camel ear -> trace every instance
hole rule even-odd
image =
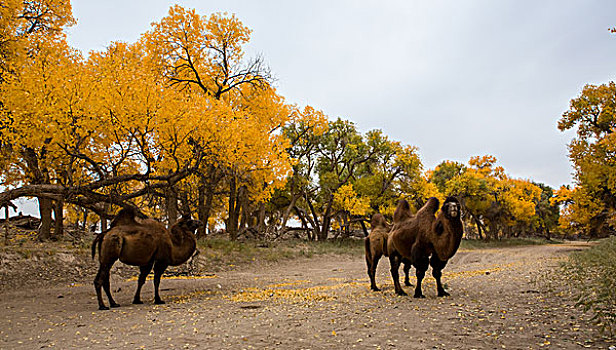
[[[444,229],[442,222],[438,221],[435,227],[435,231],[437,235],[441,235],[443,233]]]

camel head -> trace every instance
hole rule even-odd
[[[387,228],[387,224],[384,217],[381,213],[376,213],[372,216],[371,223],[371,229],[373,230],[378,227],[383,227]]]
[[[190,218],[190,216],[185,215],[179,220],[175,223],[174,228],[177,228],[183,231],[186,231],[194,233],[196,232],[194,231],[203,226],[202,222],[198,220],[194,220]]]
[[[449,196],[445,201],[441,209],[441,210],[445,215],[448,219],[454,219],[459,218],[459,217],[461,213],[461,206],[458,200],[454,197]]]

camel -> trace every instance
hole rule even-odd
[[[377,287],[375,280],[376,269],[380,259],[383,255],[388,256],[387,248],[388,232],[390,231],[390,227],[386,222],[382,214],[377,213],[372,216],[371,223],[371,232],[365,239],[365,252],[368,274],[371,284],[371,288],[373,291],[377,291],[381,290]],[[405,286],[411,286],[409,278],[410,263],[403,261],[404,265],[403,269],[405,274]]]
[[[95,258],[95,250],[98,245],[100,266],[94,282],[100,310],[108,310],[103,301],[101,287],[103,287],[109,300],[110,307],[118,307],[111,294],[109,278],[111,268],[117,259],[126,264],[140,267],[137,289],[132,304],[142,304],[140,293],[148,275],[153,267],[154,271],[155,304],[165,304],[159,294],[159,286],[161,277],[168,266],[177,266],[182,264],[190,258],[196,249],[196,239],[194,231],[202,225],[201,221],[191,219],[190,216],[184,216],[173,225],[168,231],[162,223],[151,219],[145,219],[138,223],[135,219],[135,212],[131,209],[122,209],[114,219],[109,230],[98,235],[92,243],[92,258]]]
[[[400,201],[394,215],[394,223],[388,239],[387,245],[395,291],[399,295],[406,295],[399,283],[398,270],[400,263],[407,259],[416,269],[417,283],[414,294],[414,298],[424,298],[421,285],[429,264],[432,268],[432,274],[436,281],[438,297],[449,296],[448,292],[443,288],[441,280],[442,272],[448,261],[456,252],[459,247],[463,233],[463,227],[460,216],[460,202],[454,197],[447,197],[436,219],[435,214],[439,206],[439,199],[432,197],[426,203],[414,216],[410,214],[409,204],[404,200]]]

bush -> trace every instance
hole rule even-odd
[[[578,305],[582,306],[585,311],[590,311],[594,314],[593,318],[604,332],[611,336],[616,334],[616,237],[611,237],[602,241],[598,244],[587,250],[571,254],[567,262],[563,264],[564,275],[578,299]]]

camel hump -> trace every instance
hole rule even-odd
[[[398,200],[398,204],[394,213],[394,223],[402,221],[412,216],[409,203],[404,199]]]
[[[372,216],[371,221],[371,229],[373,230],[378,227],[387,227],[386,222],[384,216],[380,213],[376,213]]]
[[[111,223],[109,228],[112,229],[111,228],[122,225],[133,225],[138,223],[135,220],[136,212],[134,208],[128,207],[126,208],[122,208],[114,218]]]
[[[438,211],[439,207],[439,200],[435,197],[430,197],[421,209],[417,212],[417,216],[419,216],[423,214],[428,214],[434,216],[437,211]]]

